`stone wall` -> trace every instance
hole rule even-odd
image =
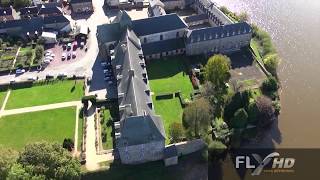
[[[146,144],[142,144],[124,147],[118,147],[120,158],[122,163],[125,164],[137,164],[152,161],[162,160],[163,158],[163,153],[165,146],[165,141],[155,141],[157,142],[153,142]]]
[[[164,7],[165,10],[170,10],[179,9],[183,9],[185,6],[185,1],[183,0],[178,0],[172,1],[174,0],[171,0],[167,1],[162,1],[165,6]]]
[[[194,140],[188,141],[177,143],[175,145],[177,149],[178,156],[186,155],[200,150],[204,148],[206,146],[205,142],[201,139],[196,139]]]

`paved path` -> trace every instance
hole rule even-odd
[[[8,90],[5,98],[1,108],[0,111],[0,118],[1,116],[1,115],[4,110],[8,100],[11,93],[11,90]]]
[[[77,105],[76,112],[76,116],[75,129],[74,144],[74,149],[73,154],[74,156],[78,155],[78,135],[79,137],[78,130],[79,128],[83,128],[81,127],[79,127],[79,116],[80,110],[82,106],[82,103],[81,103]]]
[[[19,47],[16,53],[15,58],[12,65],[12,70],[15,66],[16,60],[20,51],[20,48],[22,47]]]
[[[41,111],[46,110],[56,109],[61,108],[75,106],[81,106],[81,101],[70,101],[72,102],[67,102],[52,104],[47,105],[35,106],[23,108],[9,110],[5,110],[1,112],[1,116],[3,116],[19,114],[31,112]]]

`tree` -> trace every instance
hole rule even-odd
[[[224,89],[225,87],[225,83],[229,81],[230,77],[231,76],[229,71],[231,67],[230,63],[230,59],[226,56],[222,55],[214,55],[213,57],[209,58],[208,62],[205,67],[205,76],[206,80],[210,81],[215,89]]]
[[[39,46],[41,45],[37,46],[36,45],[35,52],[35,59],[38,60],[42,59],[44,51],[44,50],[43,46]]]
[[[14,0],[13,3],[14,8],[18,8],[25,7],[31,5],[31,0]]]
[[[247,124],[248,120],[248,115],[246,111],[244,110],[246,109],[241,108],[239,109],[235,112],[233,119],[232,117],[231,126],[234,128],[245,128]]]
[[[18,154],[17,153],[11,149],[7,149],[7,148],[0,147],[0,179],[6,179],[10,170],[12,166],[15,162]]]
[[[264,63],[266,68],[273,76],[277,76],[277,70],[279,62],[279,59],[277,55],[275,54],[271,54],[273,55],[269,55],[264,59]]]
[[[74,147],[74,143],[72,139],[68,138],[65,138],[63,142],[63,148],[64,148],[71,152]]]
[[[32,176],[25,170],[21,164],[16,164],[15,162],[11,168],[9,173],[7,177],[8,180],[24,180],[31,179]]]
[[[185,108],[183,114],[183,119],[182,117],[183,122],[183,126],[186,128],[188,137],[200,137],[206,134],[208,134],[207,133],[211,118],[209,101],[205,100],[207,99],[201,98],[196,100]]]
[[[222,154],[226,151],[227,147],[226,145],[219,141],[212,141],[208,146],[208,151],[210,158],[211,159],[215,160],[219,159]]]
[[[259,127],[263,127],[269,124],[274,121],[276,117],[275,116],[275,111],[273,106],[272,103],[271,99],[265,96],[260,96],[262,97],[257,98],[256,104],[258,112],[257,117],[258,121],[258,125]]]
[[[28,173],[37,176],[43,176],[47,179],[80,179],[80,163],[77,159],[73,159],[69,152],[63,149],[61,145],[56,143],[39,142],[27,145],[21,153],[17,161]]]
[[[33,55],[32,51],[28,51],[27,50],[26,55],[28,59],[28,60],[32,60],[31,59]]]
[[[272,77],[269,77],[264,81],[262,85],[262,89],[266,92],[276,92],[279,88],[279,86],[277,81],[274,77],[270,76]]]
[[[171,142],[173,143],[175,142],[179,142],[183,137],[184,132],[183,127],[181,123],[173,122],[174,123],[170,124],[169,133]]]

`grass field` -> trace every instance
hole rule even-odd
[[[171,58],[164,60],[163,59],[157,60],[153,60],[147,65],[149,81],[150,81],[151,90],[155,93],[155,95],[163,93],[171,93],[181,90],[182,94],[184,98],[190,98],[190,94],[193,90],[193,88],[187,72],[187,70],[184,64],[183,65],[184,61],[183,57],[171,57]]]
[[[70,108],[65,108],[43,111],[21,114],[1,117],[0,122],[0,144],[6,147],[10,147],[19,150],[21,149],[28,143],[44,140],[50,142],[55,141],[62,144],[64,138],[69,138],[74,139],[75,123],[75,119],[76,107],[68,107]]]
[[[70,101],[80,100],[83,95],[83,80],[77,80],[75,85],[75,80],[67,80],[63,81],[58,81],[50,82],[44,85],[37,85],[30,88],[27,88],[12,90],[5,109],[10,109],[28,107],[33,106],[44,105],[48,104],[65,102]]]
[[[161,116],[165,129],[167,137],[166,140],[166,144],[170,143],[169,142],[169,129],[170,125],[174,122],[182,123],[182,116],[183,110],[180,103],[178,98],[169,99],[155,100],[155,97],[153,97],[154,107],[155,105],[155,110],[156,114]]]
[[[7,92],[6,91],[2,91],[1,93],[0,91],[0,110],[3,104],[3,102],[5,98]]]

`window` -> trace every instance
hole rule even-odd
[[[179,32],[176,32],[176,37],[179,37]]]
[[[145,37],[144,39],[144,43],[147,43],[147,38]]]
[[[160,40],[163,40],[163,35],[160,35]]]

